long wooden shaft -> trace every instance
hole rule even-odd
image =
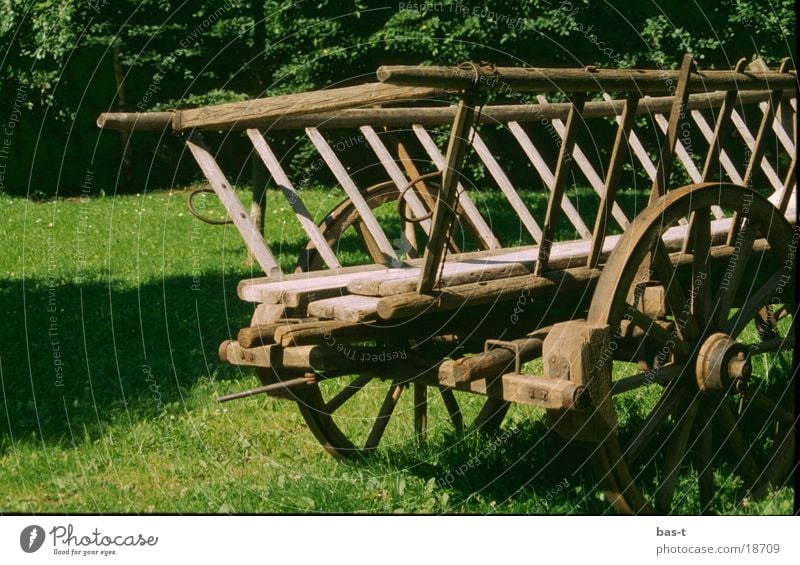
[[[433,288],[451,226],[455,216],[455,209],[458,180],[468,144],[466,137],[474,117],[474,108],[471,101],[463,99],[459,103],[457,113],[451,130],[441,188],[434,212],[430,237],[423,256],[423,262],[417,289],[418,293],[429,293]]]
[[[195,129],[206,130],[258,128],[263,129],[288,130],[312,127],[323,129],[369,126],[407,126],[412,123],[424,126],[452,124],[456,110],[456,105],[435,107],[348,109],[326,112],[321,109],[305,114],[284,114],[272,117],[250,117],[235,121],[224,127],[217,125],[197,125]],[[479,119],[480,123],[537,122],[543,119],[566,119],[571,103],[551,103],[545,106],[540,104],[519,104],[487,106],[483,108]],[[121,113],[102,113],[97,120],[98,127],[105,129],[135,131],[161,131],[172,126],[174,114],[178,112]],[[583,114],[585,118],[615,117],[621,113],[624,100],[586,102]],[[725,97],[726,92],[690,94],[686,110],[698,110],[720,107]],[[637,109],[637,116],[670,112],[673,96],[660,96],[642,99]],[[769,91],[736,91],[736,105],[747,105],[769,100]],[[793,98],[794,89],[784,91],[784,99]]]
[[[573,69],[500,67],[489,71],[479,71],[478,81],[482,88],[502,91],[569,92],[619,92],[662,93],[669,92],[675,83],[680,80],[681,71],[666,70],[618,69],[597,69],[591,68]],[[727,90],[790,89],[796,86],[796,73],[784,73],[769,71],[740,73],[724,70],[695,73],[686,86],[690,92],[707,92],[717,90]],[[379,81],[399,86],[409,86],[451,89],[464,89],[473,84],[475,77],[474,71],[453,67],[431,66],[382,66],[376,71]]]

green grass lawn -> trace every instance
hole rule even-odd
[[[0,195],[3,217],[0,262],[5,281],[0,288],[0,368],[3,421],[0,425],[0,511],[34,513],[114,512],[135,513],[250,512],[611,513],[595,486],[583,446],[566,444],[546,428],[542,413],[515,406],[498,434],[453,436],[446,427],[433,424],[425,449],[403,439],[406,424],[391,425],[383,448],[366,463],[338,463],[316,443],[293,403],[259,396],[219,405],[214,397],[257,385],[253,373],[219,363],[216,347],[248,323],[254,307],[236,298],[237,282],[260,273],[246,266],[244,245],[233,226],[215,227],[201,223],[186,212],[184,191],[109,198],[57,200],[39,203]],[[288,270],[305,240],[286,203],[271,191],[267,217],[267,237]],[[733,513],[790,513],[793,493],[786,487],[756,503],[736,504],[734,482],[721,493],[721,511]],[[476,201],[506,233],[505,244],[528,241],[492,194],[477,193]],[[340,191],[308,190],[303,198],[317,219],[342,199]],[[696,488],[689,477],[679,489],[678,512],[697,512]],[[361,399],[364,413],[374,414],[382,398],[369,392]],[[340,245],[353,245],[345,262],[357,262],[363,255],[349,239]],[[544,206],[543,194],[528,194],[531,207]],[[631,413],[645,408],[648,398],[632,399]],[[398,412],[410,410],[411,394],[404,394]],[[394,213],[390,206],[378,214],[386,222]],[[432,405],[432,423],[443,408]],[[632,195],[627,196],[630,206],[642,204]],[[585,194],[585,206],[597,202]]]

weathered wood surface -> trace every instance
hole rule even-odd
[[[530,161],[539,175],[544,185],[552,192],[555,185],[555,176],[534,144],[519,123],[513,121],[508,123],[508,128],[519,144],[526,156]],[[581,217],[578,211],[566,195],[562,195],[560,205],[564,213],[579,233],[581,237],[587,238],[591,237],[591,232]]]
[[[370,320],[376,318],[377,308],[380,298],[354,295],[347,295],[338,297],[325,299],[309,303],[307,312],[309,316],[314,316],[320,318],[357,322]]]
[[[512,300],[524,293],[526,298],[585,288],[594,282],[600,273],[599,269],[588,269],[574,265],[585,265],[591,241],[586,240],[564,243],[565,250],[561,260],[574,268],[551,263],[554,269],[546,277],[518,276],[448,287],[445,291],[432,294],[407,293],[383,297],[370,297],[350,295],[310,303],[308,311],[309,315],[353,321],[378,319],[392,320],[440,311],[452,310],[463,307]],[[682,247],[687,227],[683,225],[667,229],[663,237],[667,252],[679,252]],[[725,242],[731,223],[731,218],[712,221],[712,243],[717,246]],[[606,237],[604,248],[610,252],[619,236]]]
[[[479,71],[478,84],[488,90],[492,89],[537,92],[621,92],[666,93],[679,82],[680,70],[610,69],[583,68],[577,69],[498,67],[491,71]],[[711,70],[693,73],[687,84],[689,92],[704,92],[735,89],[739,90],[796,89],[796,72],[759,71],[737,72],[725,70]],[[465,70],[457,67],[396,65],[378,67],[377,76],[381,82],[395,85],[452,89],[466,89],[471,87],[475,78],[472,70]]]
[[[397,261],[397,257],[394,249],[361,192],[352,179],[345,168],[321,133],[314,128],[306,128],[306,134],[342,187],[358,212],[361,220],[383,255],[385,262]]]
[[[361,85],[291,94],[184,110],[173,113],[172,125],[174,130],[179,131],[201,127],[206,128],[226,129],[232,127],[251,127],[265,120],[287,116],[377,105],[389,102],[429,98],[436,95],[437,90],[426,87],[399,87],[378,83],[369,83]]]
[[[536,250],[526,249],[518,252],[505,254],[495,257],[464,262],[446,263],[442,269],[441,286],[445,287],[486,280],[493,280],[513,276],[529,274],[535,261]],[[368,296],[386,296],[414,291],[420,271],[419,268],[407,268],[376,276],[366,276],[356,279],[347,286],[347,292]]]
[[[281,280],[273,281],[267,277],[240,281],[238,292],[240,298],[244,301],[276,304],[281,303],[298,304],[310,302],[307,297],[333,289],[334,293],[345,295],[349,293],[373,297],[390,296],[412,291],[419,273],[419,260],[413,260],[410,267],[391,269],[379,266],[349,267],[334,271],[322,271],[284,275]],[[511,249],[476,252],[453,256],[452,261],[445,264],[443,272],[443,286],[448,287],[482,280],[486,281],[518,276],[514,273],[531,272],[539,251],[537,245]],[[590,247],[588,239],[568,242],[559,242],[554,245],[550,258],[551,267],[560,269],[573,267],[585,263]],[[665,232],[664,239],[670,251],[679,250],[687,228],[683,226],[674,226]],[[730,227],[731,219],[725,219],[712,221],[712,231],[715,243],[722,241]],[[614,248],[620,236],[614,235],[605,238],[601,258],[607,256]],[[350,299],[346,296],[341,296],[346,301]]]
[[[464,138],[469,130],[474,114],[474,108],[463,99],[459,103],[455,120],[451,129],[446,158],[446,162],[441,169],[443,171],[442,184],[433,214],[431,231],[429,240],[424,252],[423,261],[417,288],[418,292],[429,292],[435,284],[440,263],[445,252],[452,224],[456,218],[456,201],[459,184],[458,175],[461,170],[467,147],[467,143]]]
[[[542,232],[542,240],[540,245],[539,254],[535,269],[537,275],[547,270],[556,227],[561,212],[564,207],[566,182],[571,168],[573,153],[576,141],[578,128],[582,120],[581,116],[585,102],[585,95],[574,95],[573,106],[568,115],[562,142],[560,146],[552,188],[552,193],[548,201]]]
[[[512,349],[507,347],[496,346],[490,350],[467,357],[445,360],[439,367],[439,381],[441,385],[453,387],[458,384],[480,379],[492,378],[498,375],[511,372],[515,367],[516,352]],[[542,328],[524,338],[513,340],[514,346],[519,348],[519,356],[522,363],[537,357],[541,355],[543,341],[550,328]]]
[[[486,249],[496,249],[502,247],[490,227],[483,218],[479,211],[461,183],[457,181],[456,188],[458,192],[457,207],[459,211],[459,220],[465,223],[470,230]],[[445,158],[428,132],[415,123],[412,128],[429,157],[438,170],[442,171],[446,168]],[[467,129],[462,135],[467,136]]]
[[[255,151],[286,198],[302,227],[328,267],[337,269],[340,265],[333,251],[303,202],[299,194],[292,184],[271,148],[258,130],[248,129],[247,134],[253,145]]]
[[[264,272],[269,275],[279,275],[281,271],[280,266],[267,245],[262,234],[257,230],[224,174],[201,139],[196,136],[186,140],[187,145],[220,201],[242,237],[248,249]]]
[[[195,127],[201,130],[237,129],[256,128],[274,130],[288,130],[315,127],[319,129],[344,128],[366,126],[407,126],[412,123],[424,126],[446,125],[452,123],[455,113],[455,105],[435,107],[349,109],[300,115],[288,114],[270,118],[250,118],[241,122],[234,122],[224,128],[217,125]],[[537,122],[543,119],[566,119],[570,105],[565,103],[552,103],[544,107],[540,104],[493,105],[482,107],[479,123]],[[173,115],[178,112],[104,113],[97,118],[97,126],[104,129],[132,131],[161,131],[172,126]],[[612,117],[621,113],[624,100],[587,101],[583,115],[587,118]],[[701,110],[719,107],[724,99],[725,92],[691,94],[685,108],[689,110]],[[637,110],[637,116],[668,112],[672,103],[672,96],[657,96],[644,99]],[[745,91],[737,94],[736,104],[741,106],[766,101],[770,93],[759,91]],[[786,89],[783,98],[787,100],[794,96],[794,89]]]

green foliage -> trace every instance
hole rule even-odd
[[[196,172],[188,166],[177,170],[152,165],[153,154],[174,163],[182,148],[176,141],[134,135],[134,171],[122,167],[121,145],[112,133],[100,134],[93,123],[100,112],[121,108],[138,111],[206,104],[372,80],[376,66],[394,63],[453,64],[468,59],[511,65],[674,67],[686,50],[694,53],[703,68],[728,67],[741,57],[762,56],[771,66],[795,52],[795,14],[792,0],[737,0],[687,5],[683,0],[666,0],[657,4],[626,0],[599,3],[586,0],[488,0],[472,3],[448,0],[433,3],[353,0],[198,0],[191,2],[160,0],[0,0],[0,90],[5,94],[26,86],[25,112],[11,147],[17,164],[1,189],[19,194],[77,194],[86,169],[94,170],[98,181],[125,191],[188,182]],[[247,155],[243,141],[232,139],[231,155]],[[309,165],[308,158],[294,161],[296,171]],[[2,107],[0,119],[7,118],[10,109]]]

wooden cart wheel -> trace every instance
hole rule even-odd
[[[499,428],[509,408],[508,403],[487,397],[470,426],[465,426],[460,403],[481,400],[473,395],[455,392],[449,389],[438,389],[414,382],[394,382],[366,376],[355,376],[347,378],[335,379],[305,388],[296,399],[299,408],[313,434],[330,454],[342,458],[363,455],[377,448],[391,420],[401,415],[400,420],[413,421],[413,433],[421,442],[427,437],[429,402],[440,403],[452,430],[461,433],[465,428],[487,431]],[[334,247],[348,228],[353,226],[374,262],[382,262],[383,255],[366,228],[352,202],[348,198],[334,208],[319,225],[330,246]],[[377,184],[364,191],[364,197],[371,209],[398,200],[400,193],[392,182]],[[309,243],[298,261],[298,271],[323,269],[323,261],[313,244]],[[396,408],[400,397],[413,394],[413,414],[398,414]],[[364,414],[359,406],[380,406],[374,415]],[[437,399],[429,398],[433,390]]]
[[[319,225],[320,230],[330,246],[335,250],[343,234],[352,226],[356,231],[360,240],[364,245],[373,262],[380,263],[384,261],[383,254],[361,218],[353,203],[350,199],[345,199],[332,209],[325,217]],[[399,191],[393,183],[385,182],[370,187],[363,191],[364,198],[369,207],[373,210],[387,203],[395,201],[399,198]],[[296,271],[311,271],[323,269],[325,265],[323,260],[313,243],[309,242],[299,256]]]
[[[769,485],[784,486],[792,473],[794,438],[793,384],[791,366],[791,326],[795,311],[794,286],[794,250],[798,240],[785,218],[766,199],[749,189],[725,183],[706,183],[674,189],[640,214],[620,239],[598,282],[587,321],[608,326],[615,337],[633,325],[645,330],[661,349],[654,367],[644,374],[615,359],[610,387],[617,425],[593,451],[592,462],[607,498],[621,513],[670,512],[676,507],[692,512],[713,512],[718,488],[735,489],[741,498],[759,496]],[[681,218],[691,217],[688,250],[692,254],[669,256],[664,245],[663,233]],[[712,237],[711,205],[735,214],[736,227],[726,238]],[[660,284],[665,298],[661,307],[643,302],[642,283]],[[697,488],[700,509],[685,508],[684,497]],[[626,371],[634,376],[619,378]],[[763,253],[767,241],[770,253]]]
[[[366,375],[325,380],[301,389],[294,389],[291,394],[311,431],[327,452],[338,458],[353,458],[367,455],[377,449],[388,429],[394,428],[392,445],[401,445],[413,438],[423,445],[433,425],[442,425],[442,419],[429,420],[429,413],[443,416],[447,423],[446,432],[459,434],[467,430],[497,428],[508,410],[508,403],[487,398],[471,424],[467,427],[459,400],[481,401],[481,397],[454,392],[450,389],[433,387],[412,380],[398,381],[386,380]],[[412,398],[410,402],[400,402],[406,395]]]

